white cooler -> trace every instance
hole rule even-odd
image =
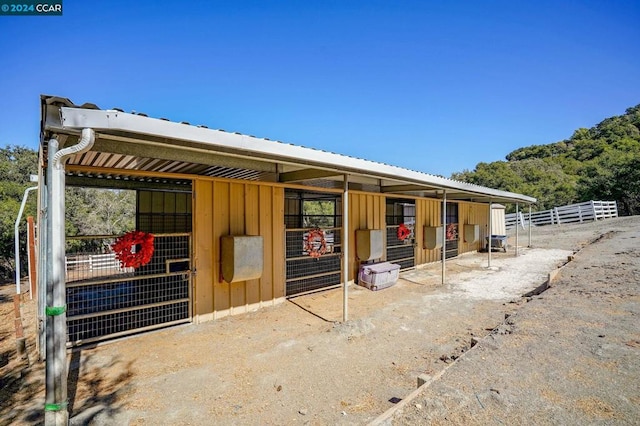
[[[400,265],[388,262],[381,262],[383,263],[361,265],[358,276],[358,284],[374,291],[389,287],[395,284],[399,276]]]

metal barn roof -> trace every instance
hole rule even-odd
[[[342,188],[344,176],[348,174],[349,188],[399,195],[408,195],[439,198],[446,189],[447,199],[485,202],[536,203],[535,198],[524,195],[480,186],[386,164],[262,138],[157,118],[138,113],[126,113],[119,109],[101,109],[92,104],[77,105],[65,98],[42,95],[41,145],[46,152],[49,137],[56,134],[61,147],[75,144],[83,128],[93,128],[97,137],[90,151],[72,156],[66,164],[71,181],[80,184],[96,178],[109,179],[111,185],[117,180],[120,186],[145,180],[151,185],[170,184],[177,188],[188,182],[188,175],[194,175],[286,183],[296,183],[325,188]],[[156,176],[166,176],[165,182]]]

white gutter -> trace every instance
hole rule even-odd
[[[30,187],[25,190],[19,211],[18,215],[15,222],[14,231],[15,260],[16,284],[16,294],[21,294],[20,277],[20,266],[19,243],[19,225],[26,203],[27,198],[29,192],[38,188],[38,186]]]
[[[513,202],[536,203],[535,198],[515,193],[488,188],[390,165],[300,146],[277,142],[251,136],[226,132],[111,110],[97,110],[68,107],[60,108],[63,129],[79,129],[88,127],[98,130],[106,130],[126,132],[156,137],[200,143],[220,150],[228,155],[234,155],[230,150],[236,150],[235,155],[254,159],[267,159],[285,164],[314,166],[342,173],[348,172],[381,179],[398,180],[439,189],[457,190],[470,194],[502,199]]]

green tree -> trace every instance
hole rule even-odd
[[[466,170],[451,176],[455,179],[499,189],[531,195],[538,199],[537,208],[543,210],[556,206],[595,199],[619,201],[619,209],[622,214],[640,214],[638,163],[640,159],[640,105],[627,109],[624,115],[607,118],[590,129],[581,128],[576,130],[569,139],[551,144],[530,146],[517,149],[506,155],[507,162],[479,163],[473,171]]]
[[[10,145],[4,148],[0,148],[0,277],[6,280],[14,277],[15,264],[14,241],[14,227],[25,189],[34,184],[30,182],[30,174],[37,174],[37,152],[24,147]],[[30,215],[35,217],[36,207],[36,198],[31,194],[25,207],[23,218]],[[20,256],[23,261],[22,270],[26,269],[26,247],[24,233],[22,234],[20,246],[21,252]],[[22,223],[21,230],[26,229]]]

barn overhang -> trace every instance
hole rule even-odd
[[[100,109],[92,104],[76,105],[65,98],[42,96],[41,142],[45,150],[49,138],[55,134],[62,147],[75,144],[83,128],[92,128],[96,135],[94,147],[88,152],[72,156],[67,163],[67,173],[72,184],[74,177],[103,177],[130,181],[145,173],[187,177],[195,175],[306,185],[343,190],[345,176],[349,176],[349,188],[400,196],[412,196],[440,198],[445,190],[448,200],[531,204],[537,202],[535,198],[524,195],[480,186],[386,164],[262,138],[150,117],[143,114],[125,112],[115,109]]]

